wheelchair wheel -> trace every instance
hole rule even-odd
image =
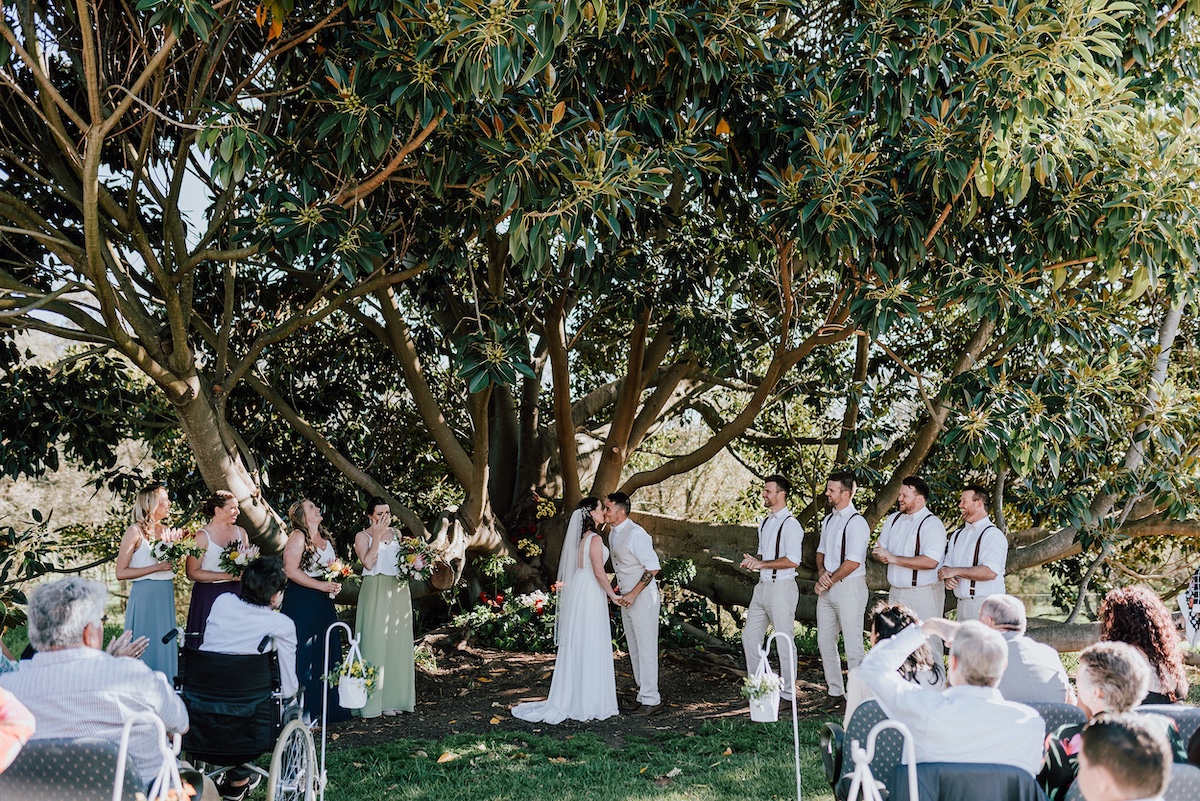
[[[267,801],[313,801],[319,779],[315,748],[310,730],[301,720],[293,720],[286,725],[281,732],[273,752],[268,776]]]

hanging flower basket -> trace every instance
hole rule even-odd
[[[764,654],[758,670],[744,680],[741,693],[749,701],[751,720],[757,722],[773,722],[778,720],[778,709],[782,684],[780,677],[771,670]]]
[[[366,678],[357,678],[346,676],[342,676],[338,684],[339,702],[342,707],[350,709],[358,709],[366,706],[368,695]]]

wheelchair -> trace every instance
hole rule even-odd
[[[215,780],[229,768],[242,765],[267,779],[267,801],[313,801],[319,791],[320,774],[312,734],[301,718],[300,707],[282,696],[278,661],[276,651],[248,655],[226,654],[183,648],[181,652],[176,686],[189,713],[190,729],[183,737],[183,749],[194,763],[205,763],[204,771]],[[272,755],[268,772],[252,763],[266,752]]]

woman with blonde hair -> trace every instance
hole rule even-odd
[[[137,495],[133,513],[133,522],[122,539],[116,560],[116,576],[118,580],[131,581],[125,616],[125,627],[136,638],[145,636],[150,642],[141,658],[149,667],[162,673],[172,682],[178,672],[178,646],[173,640],[163,643],[163,637],[177,627],[173,578],[175,565],[170,562],[161,562],[153,555],[153,545],[167,535],[177,534],[179,530],[166,527],[163,523],[170,511],[170,501],[166,488],[160,483],[154,483],[142,489]]]
[[[288,519],[292,528],[283,552],[284,570],[288,580],[280,610],[294,621],[297,633],[297,674],[304,693],[305,718],[310,723],[320,721],[322,707],[322,681],[326,632],[337,620],[334,599],[341,588],[339,583],[324,579],[328,566],[338,557],[329,532],[322,524],[323,516],[319,507],[309,499],[303,499],[293,504],[288,511]],[[351,713],[337,703],[337,692],[329,695],[328,722],[348,721]],[[340,661],[342,653],[341,633],[330,642],[331,668]]]
[[[235,524],[240,511],[237,499],[231,492],[221,490],[213,493],[201,504],[201,510],[210,521],[196,533],[196,544],[205,551],[200,557],[189,556],[185,563],[186,574],[194,583],[189,606],[186,630],[186,645],[190,648],[199,648],[203,642],[208,615],[216,599],[222,594],[231,593],[241,597],[241,581],[220,569],[220,555],[232,543],[248,544],[248,535],[244,529]]]

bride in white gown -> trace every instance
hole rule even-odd
[[[512,710],[513,717],[528,721],[557,724],[566,719],[582,721],[607,719],[618,714],[608,600],[618,598],[604,569],[609,553],[595,530],[603,520],[603,510],[597,498],[585,498],[571,516],[565,537],[557,578],[561,584],[556,626],[557,654],[549,695],[546,701],[517,704]]]

